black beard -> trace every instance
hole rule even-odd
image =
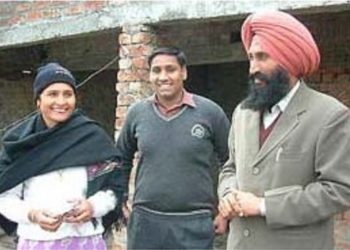
[[[277,67],[270,77],[265,74],[258,72],[254,74],[249,76],[249,92],[247,98],[243,101],[242,108],[245,109],[251,109],[257,111],[269,110],[285,96],[286,96],[290,89],[289,82],[290,82],[290,78],[286,70],[280,67]],[[265,86],[261,87],[255,84],[255,78],[265,83]]]

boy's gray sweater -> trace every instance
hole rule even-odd
[[[170,118],[163,117],[151,98],[144,100],[132,106],[129,111],[123,128],[117,142],[117,151],[123,162],[122,166],[129,175],[135,151],[139,152],[139,160],[135,183],[134,206],[140,205],[150,209],[165,212],[184,212],[202,209],[212,209],[215,203],[213,175],[214,167],[222,166],[228,157],[228,148],[227,143],[229,127],[229,122],[223,110],[216,104],[208,99],[197,95],[193,95],[196,107],[184,106],[180,112]]]

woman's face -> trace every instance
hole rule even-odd
[[[54,83],[45,88],[42,92],[37,100],[37,106],[40,111],[45,122],[47,127],[51,128],[59,123],[64,122],[69,118],[75,109],[76,105],[76,98],[74,90],[69,84],[63,83]]]

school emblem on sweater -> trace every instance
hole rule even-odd
[[[191,135],[195,137],[200,138],[200,139],[204,137],[205,133],[205,128],[200,124],[196,124],[192,127],[191,131]]]

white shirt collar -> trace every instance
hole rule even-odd
[[[276,104],[271,108],[271,111],[265,110],[263,114],[263,124],[265,129],[271,125],[273,123],[280,113],[280,112],[284,112],[292,98],[295,94],[300,86],[300,80],[299,80],[288,93],[285,97],[284,97]]]
[[[278,111],[284,112],[290,101],[295,94],[298,89],[300,85],[300,80],[299,80],[288,93],[285,97],[284,97],[276,104],[271,108],[271,113],[275,110],[273,109],[278,109]]]

